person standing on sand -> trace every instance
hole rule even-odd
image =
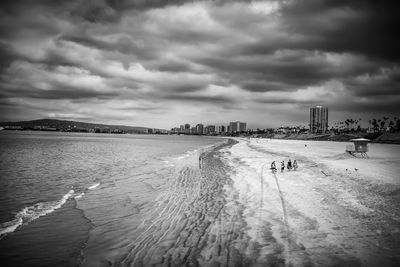
[[[294,170],[296,170],[298,166],[297,163],[296,159],[295,161],[294,159],[293,166]]]
[[[276,171],[276,167],[275,162],[274,160],[271,164],[271,169],[274,173]]]
[[[292,169],[292,163],[290,159],[289,158],[287,165],[287,169],[290,170]]]
[[[200,154],[199,159],[199,169],[201,169],[202,162],[202,158]]]
[[[281,172],[283,172],[285,168],[285,164],[283,160],[281,163]]]

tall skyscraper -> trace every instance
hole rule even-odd
[[[189,134],[190,132],[190,124],[186,124],[184,125],[185,129],[185,133]]]
[[[328,129],[328,108],[327,108],[320,106],[315,106],[317,107],[310,108],[310,132],[313,133],[325,133]]]
[[[201,135],[205,134],[204,133],[203,127],[204,128],[203,124],[197,124],[196,126],[196,130],[197,134]]]

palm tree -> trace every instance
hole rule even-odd
[[[394,121],[392,119],[389,123],[388,128],[389,126],[391,133],[394,125]]]
[[[355,120],[353,119],[349,119],[349,123],[351,124],[351,130],[354,130],[354,126]]]
[[[347,119],[343,122],[346,124],[348,132],[349,130],[349,119]]]
[[[355,120],[354,122],[357,127],[356,126],[356,131],[359,131],[360,129],[360,125],[358,124],[359,122],[359,120]]]
[[[386,121],[384,120],[383,119],[380,123],[381,130],[384,131]]]
[[[399,131],[400,129],[400,119],[396,119],[396,130]]]
[[[378,129],[378,121],[374,118],[373,120],[372,118],[372,123],[374,131],[375,133]]]

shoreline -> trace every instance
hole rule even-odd
[[[19,133],[42,133],[51,135],[52,134],[77,136],[84,135],[100,137],[104,137],[109,136],[113,137],[130,136],[152,136],[156,137],[165,136],[177,137],[182,136],[204,138],[202,137],[211,138],[250,138],[261,139],[284,140],[320,141],[341,142],[351,142],[350,139],[363,138],[371,139],[370,143],[389,144],[400,145],[400,133],[382,133],[376,137],[372,138],[365,134],[341,134],[337,135],[325,134],[320,135],[300,134],[281,135],[275,134],[264,134],[242,135],[235,136],[223,135],[189,135],[167,134],[155,134],[133,133],[120,134],[118,133],[103,133],[81,132],[46,131],[20,131],[2,130],[0,134],[3,132],[5,133],[12,134],[16,132]]]
[[[231,215],[226,211],[224,193],[225,187],[230,184],[226,169],[220,158],[220,151],[237,143],[237,140],[230,139],[223,143],[206,148],[199,148],[197,153],[191,153],[186,157],[177,159],[176,174],[166,191],[159,196],[155,209],[144,217],[144,221],[140,228],[141,234],[133,241],[131,246],[120,260],[122,266],[135,265],[169,265],[173,266],[192,265],[204,266],[217,263],[224,265],[233,261],[233,257],[239,253],[230,249],[230,245],[224,244],[230,240],[233,234],[231,222],[233,222]],[[202,165],[199,169],[198,156],[202,156]],[[235,233],[240,230],[235,228]]]

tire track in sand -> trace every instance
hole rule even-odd
[[[285,200],[283,196],[283,195],[276,173],[272,173],[275,180],[276,185],[278,190],[280,199],[281,201],[282,209],[283,213],[284,223],[286,230],[287,240],[288,250],[289,258],[291,255],[291,247],[292,249],[291,240],[291,232],[288,220],[288,216],[287,211]]]

